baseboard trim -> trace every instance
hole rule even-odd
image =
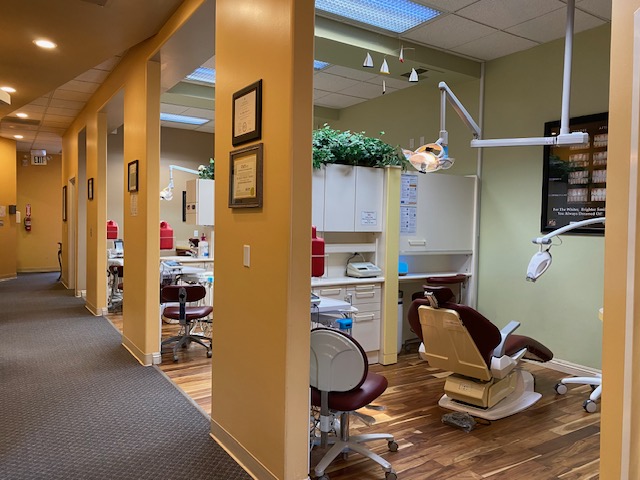
[[[570,375],[577,376],[588,376],[601,375],[601,370],[585,366],[572,363],[565,360],[555,358],[542,364],[544,367]],[[530,363],[539,364],[541,363],[533,361]]]
[[[104,309],[97,307],[93,305],[89,302],[85,301],[85,308],[91,313],[95,316],[101,316],[105,315],[103,313]]]
[[[245,471],[255,479],[268,480],[278,480],[278,478],[271,472],[249,452],[231,435],[220,425],[212,419],[210,435]]]
[[[122,344],[131,354],[135,358],[139,361],[141,365],[145,366],[149,366],[153,365],[154,354],[146,354],[139,349],[136,345],[123,334],[122,337]]]
[[[17,278],[17,276],[11,274],[7,276],[0,276],[0,281],[5,281],[12,280]]]
[[[47,267],[21,268],[16,271],[19,273],[46,273],[59,272],[59,267],[55,266],[57,267]]]

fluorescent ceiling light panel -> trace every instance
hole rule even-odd
[[[160,121],[166,121],[176,123],[180,123],[192,125],[202,125],[211,121],[208,119],[197,117],[181,115],[166,113],[160,113]]]
[[[187,81],[188,80],[196,81],[208,84],[214,85],[216,80],[216,73],[215,69],[212,69],[203,67],[199,67],[186,77]]]
[[[314,64],[313,65],[314,67],[314,71],[317,71],[322,70],[326,68],[330,65],[328,62],[318,61],[320,60],[314,60]]]
[[[442,12],[408,0],[316,0],[316,9],[328,13],[397,33],[402,33],[438,16]]]

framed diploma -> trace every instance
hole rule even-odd
[[[262,193],[263,167],[263,143],[234,151],[230,153],[229,208],[239,208],[262,207],[263,191]]]
[[[246,87],[239,91],[233,94],[233,107],[232,144],[235,146],[243,144],[253,140],[259,140],[261,136],[262,96],[262,79],[255,83]]]
[[[138,192],[138,165],[139,163],[137,159],[133,161],[128,163],[128,192]]]

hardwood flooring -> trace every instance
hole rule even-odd
[[[385,411],[367,410],[362,411],[376,418],[376,424],[369,427],[354,419],[351,424],[351,434],[381,432],[394,434],[399,446],[398,452],[388,452],[385,441],[371,442],[367,446],[390,462],[401,480],[477,480],[481,479],[500,480],[534,479],[539,480],[590,480],[599,478],[600,413],[588,414],[581,406],[591,391],[588,386],[570,386],[568,394],[562,396],[555,394],[554,387],[563,374],[529,362],[523,366],[536,377],[536,390],[544,395],[539,402],[524,412],[489,424],[479,424],[469,433],[442,423],[442,415],[448,412],[436,404],[442,394],[445,374],[440,370],[432,368],[414,353],[400,355],[398,363],[389,366],[373,365],[370,370],[386,375],[390,386],[376,403],[385,407]],[[211,412],[211,359],[207,358],[202,347],[191,345],[189,349],[182,351],[178,362],[173,363],[171,353],[163,354],[160,369],[207,412]],[[376,463],[352,453],[347,460],[337,458],[326,471],[331,480],[377,480],[385,478],[382,470]],[[311,455],[312,469],[324,452],[316,446]],[[163,324],[163,339],[177,331],[177,326]],[[109,318],[117,328],[121,328],[121,316],[111,314]]]

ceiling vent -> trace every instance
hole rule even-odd
[[[10,124],[24,126],[38,126],[41,124],[40,120],[30,119],[26,118],[10,117],[4,117],[1,121],[2,124]]]
[[[81,0],[81,1],[102,7],[105,7],[110,0]]]
[[[416,73],[420,76],[421,75],[427,72],[428,72],[428,70],[424,68],[420,67],[419,68],[415,68]],[[407,72],[400,75],[407,78],[409,78],[411,74],[411,70]]]

